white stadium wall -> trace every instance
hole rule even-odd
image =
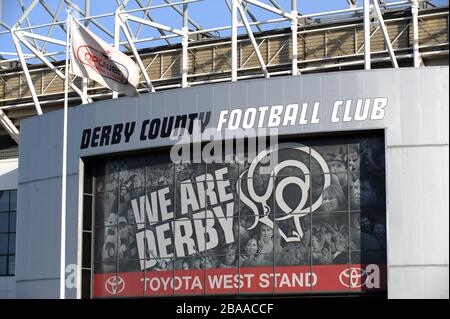
[[[357,135],[361,132],[380,132],[384,135],[386,187],[387,272],[387,297],[392,298],[448,298],[449,251],[448,184],[448,120],[449,110],[448,89],[449,67],[427,67],[423,68],[385,69],[295,76],[217,84],[146,94],[138,98],[122,98],[71,108],[69,112],[68,140],[67,219],[66,265],[76,265],[77,275],[81,276],[81,264],[84,160],[97,156],[108,158],[113,154],[172,146],[176,142],[166,137],[140,138],[141,128],[153,119],[179,115],[210,112],[206,127],[220,133],[235,127],[228,115],[242,113],[249,108],[268,107],[268,114],[278,108],[282,117],[287,105],[309,103],[304,124],[274,119],[270,123],[267,117],[260,123],[263,128],[272,125],[280,137],[295,136],[299,139],[326,134],[338,135],[345,131]],[[18,193],[18,216],[16,270],[16,293],[18,298],[59,298],[61,168],[62,154],[62,122],[63,112],[60,110],[24,120],[21,124]],[[112,143],[93,139],[107,125],[134,123],[135,132]],[[369,99],[371,110],[368,115],[358,118],[354,116],[357,99]],[[66,287],[66,297],[81,298],[81,287]],[[347,113],[344,106],[347,100],[352,101]],[[249,137],[255,136],[255,131],[248,130]],[[206,140],[211,137],[203,135],[201,139]]]

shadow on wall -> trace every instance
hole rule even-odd
[[[6,164],[6,167],[2,167],[1,161],[0,164],[0,190],[18,189],[18,174],[17,161],[14,161],[16,162]]]

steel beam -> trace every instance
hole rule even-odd
[[[248,3],[246,2],[242,5],[244,6],[244,10],[249,16],[253,22],[258,22],[258,20],[255,16],[250,10],[248,7]],[[255,25],[259,32],[262,32],[263,30],[260,25]]]
[[[63,41],[52,38],[45,36],[24,31],[15,31],[21,34],[22,36],[26,36],[26,37],[35,39],[43,41],[48,42],[62,46],[66,46],[66,43]]]
[[[225,3],[231,14],[232,14],[232,8],[228,0],[224,0]]]
[[[237,81],[237,68],[238,70],[237,61],[237,37],[238,19],[237,15],[238,9],[238,0],[231,0],[232,2],[232,17],[231,44],[231,80],[232,82]]]
[[[0,109],[0,123],[5,130],[16,143],[19,144],[19,131],[3,110]]]
[[[53,22],[62,22],[58,20],[58,15],[63,2],[65,1],[63,0],[61,0],[59,4],[55,13],[53,13],[50,7],[46,4],[44,0],[40,0],[40,3],[42,6],[53,19]],[[66,28],[64,24],[63,23],[59,23],[61,24],[58,24],[63,31],[66,32]],[[51,24],[50,29],[50,30],[55,26]]]
[[[88,94],[88,79],[83,77],[82,80],[82,92],[84,97],[86,98]],[[85,0],[85,11],[86,17],[89,17],[90,15],[90,0]],[[88,19],[84,21],[84,26],[87,28],[89,24],[89,19]]]
[[[11,29],[11,27],[10,27],[5,23],[2,21],[0,21],[0,25],[4,27],[6,30],[10,31]],[[4,30],[2,33],[6,33]]]
[[[53,18],[52,22],[58,22],[58,21],[57,17],[62,6],[63,2],[63,0],[60,0],[60,1],[56,10],[54,14],[47,7],[47,6],[43,0],[40,1],[41,4]],[[51,25],[47,33],[47,37],[50,37],[52,31],[55,25]],[[47,42],[44,42],[42,47],[41,50],[41,51],[45,52],[45,48],[47,44]],[[63,29],[64,32],[66,32],[66,30],[63,24],[58,25]]]
[[[114,19],[114,48],[118,50],[121,48],[119,48],[120,36],[120,26],[119,15],[117,14],[115,14]],[[117,99],[118,97],[118,93],[117,91],[113,91],[112,99]]]
[[[136,3],[142,8],[151,6],[152,0],[148,0],[147,5],[145,6],[139,1],[141,0],[136,0]],[[139,24],[134,36],[136,38],[138,38],[140,35],[141,30],[143,25]],[[143,18],[145,18],[150,10],[149,9],[145,9],[143,13],[142,19]],[[154,20],[153,19],[149,17],[150,20]],[[162,32],[161,35],[164,35]]]
[[[255,51],[260,65],[265,77],[267,78],[271,77],[270,76],[266,66],[261,53],[258,46],[253,34],[253,33],[247,19],[243,8],[241,4],[242,4],[241,0],[237,0],[237,7],[240,14],[245,27]]]
[[[419,36],[418,19],[418,15],[419,7],[418,0],[411,0],[412,23],[413,29],[413,53],[414,67],[420,67],[421,63],[420,61],[419,44]]]
[[[188,87],[188,44],[189,40],[188,19],[188,5],[186,2],[183,6],[183,33],[184,33],[182,37],[182,71],[182,87],[184,88]]]
[[[128,3],[131,0],[123,0],[122,4],[120,1],[122,0],[115,0],[118,8],[121,7],[123,9],[125,9],[125,7]],[[126,21],[124,22],[130,32],[130,35],[131,33],[133,39],[134,39],[133,37],[132,30],[128,22],[129,21]]]
[[[257,0],[242,0],[240,1],[244,1],[254,5],[271,12],[282,16],[286,18],[292,19],[294,18],[291,13],[286,12],[285,10],[276,8],[266,4]]]
[[[150,10],[151,9],[148,9],[144,10],[144,17],[146,17],[151,21],[155,21],[151,16],[149,12]],[[142,24],[139,24],[135,36],[138,37],[141,29],[142,28]],[[144,6],[140,0],[136,0],[136,3],[142,8],[144,8]],[[157,29],[159,33],[163,36],[165,36],[167,35],[163,30]],[[164,39],[169,45],[172,44],[170,40],[171,39]],[[149,0],[149,2],[147,6],[148,7],[150,6],[151,0]]]
[[[98,27],[98,28],[104,32],[113,39],[114,39],[114,35],[106,28],[101,24],[95,20],[93,18],[91,21],[92,25],[93,24]],[[82,10],[76,6],[72,6],[72,4],[70,0],[64,0],[66,4],[85,17],[86,17],[86,13]],[[128,45],[124,45],[127,49],[131,49]],[[111,15],[110,13],[109,15]]]
[[[383,17],[382,13],[379,6],[378,0],[373,0],[374,7],[377,15],[380,22],[380,24],[385,40],[391,60],[394,68],[399,68],[398,64],[390,39]]]
[[[26,9],[23,13],[21,17],[18,20],[15,25],[16,28],[19,28],[24,20],[26,19],[35,6],[38,2],[40,0],[33,0],[32,2]]]
[[[25,8],[23,2],[23,0],[19,0],[19,3],[21,7],[23,13],[25,12]],[[31,24],[28,18],[28,16],[26,16],[25,19],[25,21],[28,27],[31,27]],[[37,43],[35,39],[33,39],[33,41],[36,47],[38,47]],[[33,33],[33,31],[34,30],[30,29],[30,32]]]
[[[370,24],[371,26],[370,17],[370,0],[364,0],[364,61],[365,61],[364,65],[365,70],[370,70],[371,68],[371,58],[370,37]]]
[[[21,65],[25,75],[28,86],[30,90],[35,107],[38,114],[39,115],[43,115],[42,110],[31,78],[23,53],[18,36],[19,35],[15,34],[15,29],[13,28],[11,33],[17,53],[18,53]]]
[[[89,17],[90,15],[90,0],[85,0],[85,11],[86,17]],[[89,20],[86,20],[85,25],[87,28],[89,24]]]
[[[292,75],[297,75],[298,73],[298,34],[297,36],[298,30],[298,23],[297,18],[291,20],[292,41]],[[292,10],[291,14],[297,17],[297,12],[296,10]]]
[[[142,72],[147,84],[148,90],[150,92],[155,92],[155,89],[148,75],[137,50],[133,42],[133,40],[131,34],[126,25],[124,20],[132,16],[127,15],[126,14],[124,18],[120,13],[123,9],[121,6],[117,9],[116,13],[116,17],[117,15],[118,17],[117,21],[123,32],[129,44],[137,62]],[[141,19],[137,19],[142,20],[147,23],[151,23],[151,22]]]
[[[355,8],[357,5],[357,0],[347,0],[347,2],[350,8]]]
[[[282,10],[284,9],[274,0],[269,0],[275,8]]]
[[[19,35],[20,39],[21,42],[32,52],[45,64],[63,80],[65,80],[65,75],[59,70],[40,52],[30,43],[25,39]],[[71,82],[69,80],[69,86],[78,94],[79,94],[82,99],[83,103],[84,104],[93,102],[93,100],[88,96],[84,96],[82,91],[75,85]]]
[[[297,0],[292,0],[291,3],[291,10],[292,8],[291,14],[297,18],[291,20],[292,42],[292,75],[298,75],[298,23]]]
[[[121,17],[121,21],[124,19],[133,21],[146,25],[159,29],[169,32],[174,33],[180,36],[184,36],[184,32],[181,30],[167,26],[163,25],[162,24],[150,21],[137,17],[128,14],[124,14],[123,16],[119,13]]]
[[[198,24],[192,19],[188,17],[188,22],[198,30],[203,30],[203,27]],[[171,8],[176,11],[176,12],[182,16],[183,16],[183,12],[179,9],[176,6],[172,5]],[[163,0],[168,4],[173,4],[170,0]]]

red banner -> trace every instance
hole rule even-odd
[[[191,295],[247,294],[264,293],[306,293],[329,292],[357,292],[386,289],[385,275],[386,269],[384,265],[368,264],[370,265],[351,264],[353,265],[326,265],[274,267],[226,268],[200,270],[177,270],[154,272],[129,272],[114,274],[94,274],[93,291],[93,297],[125,297]]]

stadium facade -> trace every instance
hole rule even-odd
[[[182,49],[169,47],[143,51],[144,62],[160,56],[160,90],[137,97],[110,99],[107,91],[94,87],[88,92],[99,100],[88,105],[77,105],[80,98],[73,93],[68,116],[66,247],[65,298],[101,298],[181,296],[255,295],[274,296],[294,295],[385,296],[389,298],[448,298],[448,82],[448,7],[421,12],[436,20],[430,24],[447,31],[429,41],[441,41],[423,47],[422,67],[414,66],[408,38],[396,51],[401,68],[385,68],[391,61],[386,50],[378,52],[371,70],[357,70],[361,57],[357,54],[341,55],[335,47],[325,46],[323,59],[308,59],[307,34],[352,25],[354,38],[353,48],[357,51],[356,17],[325,25],[305,25],[304,56],[297,62],[302,74],[287,74],[291,64],[282,60],[282,45],[273,39],[285,35],[286,29],[259,34],[260,48],[267,47],[266,61],[271,78],[259,78],[259,67],[244,67],[245,63],[259,65],[250,54],[245,58],[245,42],[241,41],[239,81],[227,81],[225,74],[213,70],[220,64],[214,58],[226,39],[196,39],[190,47],[198,45],[196,58],[200,59],[202,50],[212,47],[211,70],[197,68],[198,60],[190,64],[192,87],[170,87],[181,78],[176,74],[164,79],[163,55]],[[38,116],[27,117],[30,105],[12,96],[4,99],[2,111],[10,122],[2,122],[6,132],[3,150],[5,159],[0,163],[1,213],[9,226],[0,228],[7,244],[0,253],[6,266],[0,279],[0,296],[23,298],[58,298],[60,294],[60,274],[62,126],[61,91],[45,95],[46,70],[34,65],[41,92],[43,110],[56,109]],[[19,155],[17,160],[10,126],[20,122]],[[407,15],[404,10],[384,14],[396,23]],[[18,70],[8,69],[0,75],[11,82]],[[277,55],[271,55],[270,42],[279,44]],[[286,57],[292,56],[292,46],[287,45]],[[29,92],[23,99],[33,100]],[[279,61],[269,66],[275,56]],[[17,224],[11,224],[17,213]]]

